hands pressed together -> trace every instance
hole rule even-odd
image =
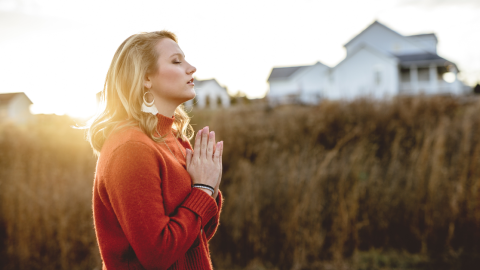
[[[213,195],[209,189],[201,189],[216,199],[217,196],[222,174],[222,163],[223,141],[215,143],[215,134],[213,131],[209,132],[208,126],[197,132],[195,140],[193,152],[189,149],[187,149],[186,161],[187,171],[190,175],[192,180],[192,184],[205,184],[215,188]]]

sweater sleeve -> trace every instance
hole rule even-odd
[[[152,149],[144,143],[133,141],[129,141],[118,147],[112,154],[105,169],[105,186],[111,205],[120,225],[142,266],[147,269],[166,269],[186,253],[193,243],[202,227],[219,211],[214,199],[206,193],[198,189],[194,189],[172,215],[167,216],[164,209],[160,181],[160,168],[159,163]]]
[[[223,201],[223,196],[220,190],[219,189],[218,194],[216,200],[218,210],[205,226],[204,229],[207,240],[211,239],[215,233],[218,227],[220,218],[220,214],[222,209]]]

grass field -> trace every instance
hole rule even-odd
[[[295,105],[269,108],[262,105],[238,106],[225,110],[191,112],[195,130],[208,124],[225,143],[224,158],[224,173],[221,188],[225,197],[220,227],[210,244],[215,269],[473,269],[480,264],[480,104],[476,99],[442,97],[403,97],[389,101],[377,102],[362,100],[348,103],[325,102],[316,107]],[[101,264],[93,226],[91,200],[96,160],[81,130],[70,128],[74,123],[69,117],[37,116],[37,123],[24,127],[0,122],[0,269],[100,269]]]

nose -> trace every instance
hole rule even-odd
[[[196,68],[194,66],[190,65],[190,67],[188,71],[189,76],[190,75],[196,72]]]

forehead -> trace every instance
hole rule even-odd
[[[177,43],[169,38],[164,38],[158,42],[156,46],[156,48],[160,55],[160,58],[167,59],[165,58],[169,58],[174,54],[179,53],[183,55],[183,51],[180,48]]]

